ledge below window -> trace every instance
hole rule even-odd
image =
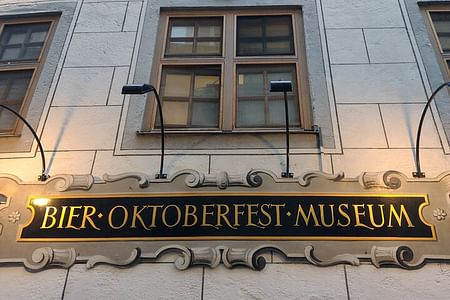
[[[283,130],[277,130],[277,132],[235,131],[227,133],[219,131],[185,132],[166,131],[165,138],[165,148],[168,150],[236,150],[244,149],[248,150],[253,149],[286,149],[286,137]],[[318,131],[297,129],[290,131],[290,149],[315,149],[319,148],[320,142]],[[144,131],[140,131],[136,133],[140,136],[135,141],[133,147],[128,149],[122,147],[122,150],[156,150],[160,149],[160,131],[154,131],[148,132]]]

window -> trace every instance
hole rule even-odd
[[[450,11],[429,11],[429,17],[432,28],[435,35],[438,48],[442,58],[444,67],[448,75],[450,75]]]
[[[54,17],[47,18],[13,19],[0,20],[0,103],[9,107],[22,115],[26,114],[27,108],[35,85],[39,74],[42,68],[45,55],[49,42],[50,37],[55,21]],[[21,127],[16,117],[11,113],[0,108],[0,135],[15,135]]]
[[[180,18],[171,20],[169,30],[167,47],[166,52],[166,56],[187,55],[221,55],[222,45],[222,20],[219,18],[203,18],[199,19],[189,18]]]
[[[213,66],[195,67],[197,66],[181,67],[169,66],[163,69],[161,85],[161,91],[163,104],[163,112],[166,127],[198,127],[202,128],[209,127],[213,128],[218,126],[219,117],[220,73],[220,66]]]
[[[293,55],[294,53],[292,22],[291,16],[241,16],[237,18],[237,55],[242,56],[259,55]]]
[[[159,90],[163,108],[165,126],[173,130],[228,132],[237,131],[277,131],[284,127],[284,93],[269,93],[270,81],[277,80],[290,80],[293,84],[293,92],[288,93],[289,121],[293,129],[311,128],[309,99],[307,86],[301,10],[278,10],[274,9],[256,12],[248,10],[207,12],[203,11],[195,11],[187,13],[177,12],[162,12],[161,16],[160,31],[152,73],[153,82]],[[153,102],[145,118],[144,130],[159,129],[159,121],[156,111],[156,104]]]

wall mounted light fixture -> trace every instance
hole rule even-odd
[[[158,110],[160,122],[161,132],[161,150],[160,169],[158,174],[156,174],[156,179],[166,179],[168,174],[163,173],[164,157],[165,144],[164,139],[165,134],[164,133],[164,123],[163,118],[162,107],[160,99],[157,91],[152,85],[148,84],[130,84],[122,86],[122,94],[144,94],[149,92],[153,92],[155,96],[157,103]]]
[[[7,110],[15,115],[29,128],[37,142],[40,152],[41,156],[42,170],[41,174],[38,177],[38,181],[46,181],[50,176],[47,174],[45,174],[46,168],[46,164],[45,157],[42,145],[40,139],[35,131],[31,125],[27,122],[25,118],[15,111],[7,106],[0,104],[0,108]]]
[[[415,154],[416,172],[412,173],[413,177],[418,178],[423,178],[425,177],[425,173],[421,171],[420,160],[420,140],[422,129],[423,124],[426,114],[426,113],[430,106],[431,101],[432,101],[438,92],[442,89],[447,86],[447,87],[450,86],[450,82],[446,82],[446,83],[441,84],[432,94],[429,98],[424,108],[420,119],[418,128],[417,133],[415,148]]]
[[[283,92],[284,96],[285,116],[285,122],[286,144],[286,171],[281,173],[281,176],[285,178],[293,177],[293,173],[290,173],[289,168],[289,154],[290,150],[289,135],[289,112],[288,107],[287,92],[292,92],[292,82],[290,81],[271,81],[270,84],[270,92]]]

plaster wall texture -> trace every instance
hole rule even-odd
[[[310,149],[296,149],[292,159],[292,170],[297,175],[308,170],[317,170],[330,173],[343,171],[347,177],[354,177],[365,171],[397,170],[409,176],[414,169],[414,146],[416,129],[422,108],[429,94],[428,81],[422,67],[421,52],[417,50],[415,36],[407,22],[408,15],[401,0],[318,0],[308,2],[309,8],[314,8],[318,23],[312,26],[318,33],[317,50],[323,59],[317,69],[323,71],[323,77],[310,74],[311,85],[321,84],[328,88],[329,115],[333,120],[335,146]],[[145,102],[140,98],[132,99],[120,95],[120,87],[127,82],[135,82],[137,55],[144,55],[151,64],[153,53],[139,53],[139,43],[153,43],[157,33],[156,28],[143,28],[144,17],[157,24],[156,2],[141,0],[59,0],[54,2],[71,3],[75,8],[55,73],[50,77],[51,84],[37,129],[42,139],[48,164],[47,172],[52,175],[65,173],[102,175],[133,171],[154,174],[159,166],[159,151],[129,150],[124,154],[122,146],[125,124],[141,124],[142,110],[127,115],[130,101]],[[389,298],[432,299],[449,293],[450,267],[444,264],[432,264],[414,272],[394,269],[377,269],[371,266],[319,268],[301,264],[286,264],[270,259],[266,268],[261,273],[239,268],[234,270],[195,268],[183,272],[177,271],[171,263],[141,264],[125,270],[102,266],[87,271],[84,265],[76,265],[69,270],[52,270],[31,274],[16,266],[0,268],[0,298],[67,299],[179,298],[186,299],[300,299],[370,299]],[[279,175],[285,163],[282,149],[255,149],[246,154],[204,150],[183,155],[169,150],[165,170],[170,174],[183,169],[191,168],[207,173],[226,171],[233,174],[242,174],[253,168],[266,168]],[[422,166],[429,178],[450,170],[450,158],[447,154],[448,144],[439,116],[435,110],[426,117],[422,143]],[[35,146],[27,150],[16,148],[0,155],[0,173],[12,173],[26,181],[34,181],[40,169],[40,159]],[[9,13],[19,7],[22,13],[38,4],[47,4],[53,1],[3,0],[0,6],[0,14]],[[201,2],[201,6],[270,5],[271,1],[238,1]],[[187,1],[166,1],[166,6],[193,6]],[[280,1],[279,5],[294,5],[296,1]],[[318,101],[314,94],[311,101]]]

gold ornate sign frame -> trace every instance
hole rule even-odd
[[[44,182],[24,182],[12,175],[0,174],[0,261],[0,265],[23,264],[28,270],[40,270],[53,267],[69,267],[76,263],[85,263],[89,269],[99,263],[109,264],[124,267],[138,262],[162,260],[166,254],[178,254],[174,264],[178,269],[183,270],[195,265],[205,265],[213,268],[221,264],[229,268],[240,265],[259,270],[265,267],[267,253],[276,253],[285,260],[306,261],[318,266],[329,266],[339,264],[359,265],[368,261],[378,267],[393,265],[408,269],[417,269],[429,262],[450,261],[450,224],[446,214],[449,210],[450,171],[432,179],[411,179],[396,171],[373,173],[365,172],[356,178],[345,178],[342,173],[330,174],[319,172],[307,172],[296,178],[280,178],[267,170],[254,170],[242,175],[231,175],[225,172],[214,174],[204,174],[194,170],[183,170],[165,179],[152,179],[143,173],[105,174],[101,179],[90,175],[57,175]],[[351,243],[344,238],[300,238],[286,239],[274,237],[211,238],[137,239],[67,240],[38,239],[27,241],[20,238],[22,229],[27,227],[35,216],[29,206],[32,196],[44,196],[59,199],[75,197],[88,200],[95,197],[128,195],[127,197],[162,194],[187,195],[192,194],[201,195],[349,195],[394,197],[417,195],[423,196],[426,201],[418,210],[421,220],[432,228],[433,236],[426,238],[385,238],[379,239],[371,237],[351,238]]]

